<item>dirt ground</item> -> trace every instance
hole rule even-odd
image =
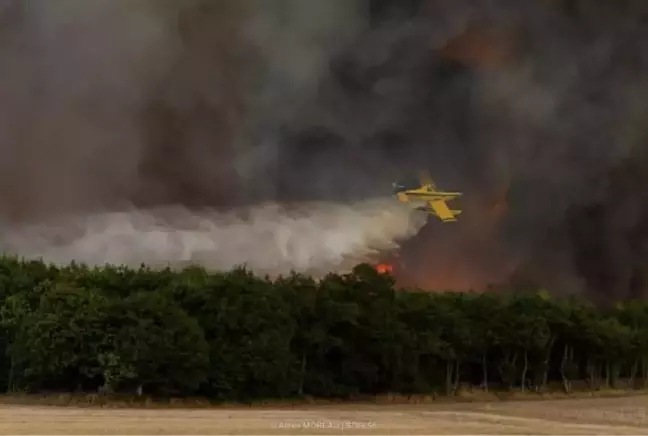
[[[648,395],[634,397],[505,402],[446,404],[312,406],[285,408],[145,409],[122,409],[0,405],[0,433],[5,434],[526,434],[648,434]]]

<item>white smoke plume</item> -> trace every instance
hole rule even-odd
[[[427,216],[402,206],[392,199],[377,199],[354,204],[330,204],[324,203],[302,204],[288,209],[277,204],[268,204],[224,213],[212,210],[196,213],[180,207],[144,211],[140,210],[73,217],[58,222],[7,229],[0,240],[0,249],[28,258],[41,258],[48,262],[63,264],[75,261],[91,265],[116,264],[136,267],[143,263],[154,267],[200,265],[212,270],[226,270],[243,265],[258,274],[280,275],[293,271],[319,275],[332,271],[345,272],[358,262],[369,261],[377,252],[395,248],[399,240],[413,236],[424,224]]]

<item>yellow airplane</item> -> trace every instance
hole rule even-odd
[[[419,183],[415,186],[407,186],[403,184],[393,183],[394,192],[399,201],[414,205],[417,210],[424,211],[437,217],[444,222],[452,222],[457,221],[456,216],[460,214],[462,210],[451,210],[445,202],[455,199],[463,194],[459,192],[446,192],[438,191],[435,184],[428,175],[422,174],[419,178]]]

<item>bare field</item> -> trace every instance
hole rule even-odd
[[[8,405],[0,405],[0,433],[5,434],[341,434],[593,434],[648,434],[648,395],[631,397],[447,404],[383,405],[329,405],[280,408],[149,409],[119,409]]]

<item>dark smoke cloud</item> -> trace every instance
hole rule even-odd
[[[628,245],[628,234],[642,240],[643,207],[631,206],[634,193],[623,197],[628,214],[608,213],[606,207],[619,198],[606,184],[610,171],[629,161],[643,140],[642,121],[647,110],[645,99],[645,2],[626,0],[617,2],[564,0],[471,2],[467,1],[312,0],[242,1],[71,0],[6,2],[0,4],[0,148],[3,154],[0,170],[1,218],[14,221],[39,220],[62,213],[100,212],[174,204],[192,208],[252,205],[266,201],[357,201],[385,195],[393,179],[424,169],[430,170],[441,188],[464,190],[462,220],[449,227],[433,220],[401,249],[408,277],[415,283],[447,287],[481,286],[511,278],[574,291],[584,286],[620,293],[642,281],[624,265],[644,252],[642,244]],[[606,253],[593,260],[587,256],[592,235],[601,235],[596,247]],[[614,182],[629,193],[632,182]]]
[[[303,161],[301,180],[324,180],[319,195],[368,195],[394,173],[410,173],[423,166],[432,170],[442,187],[465,190],[463,219],[452,228],[433,222],[404,247],[404,261],[417,281],[442,286],[483,286],[489,282],[507,281],[509,276],[564,291],[579,292],[585,286],[592,290],[592,271],[606,271],[598,292],[621,294],[613,289],[630,280],[626,265],[631,249],[627,247],[627,231],[608,223],[590,226],[605,235],[600,245],[606,254],[594,262],[583,257],[590,234],[574,233],[572,229],[582,227],[588,219],[573,211],[591,202],[603,202],[610,208],[616,196],[604,193],[605,183],[592,183],[629,158],[641,140],[641,120],[645,111],[645,51],[641,49],[647,30],[641,19],[642,3],[628,1],[613,5],[605,2],[431,2],[408,2],[398,11],[398,2],[376,2],[374,25],[331,64],[335,75],[314,105],[310,135],[300,130],[296,144],[286,152],[292,159],[285,168]],[[292,172],[285,190],[302,198],[313,194],[313,186],[294,182],[296,175]],[[507,213],[498,212],[502,202],[509,204]]]
[[[2,151],[0,192],[3,198],[2,217],[12,219],[32,219],[58,213],[96,209],[123,201],[137,183],[137,167],[142,151],[141,111],[146,102],[150,85],[165,68],[177,47],[176,38],[165,29],[162,14],[149,2],[138,0],[130,2],[63,0],[59,2],[23,1],[8,6],[6,36],[0,40],[0,147]]]
[[[244,263],[258,272],[275,274],[296,271],[349,270],[351,263],[370,259],[378,252],[396,248],[398,242],[415,234],[423,224],[422,218],[387,198],[338,203],[310,201],[285,208],[276,204],[277,151],[281,146],[280,128],[312,97],[326,73],[329,57],[360,29],[361,2],[281,0],[268,5],[266,1],[68,0],[46,3],[36,0],[10,4],[0,60],[2,176],[0,180],[2,231],[0,246],[3,250],[59,263],[74,259],[95,264],[106,262],[134,265],[196,262],[218,270]]]

